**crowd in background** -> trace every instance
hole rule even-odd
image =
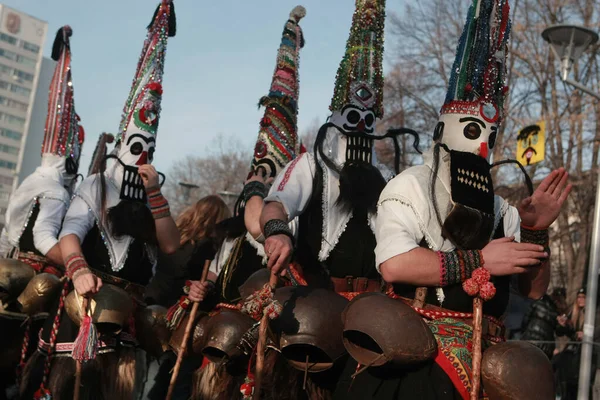
[[[586,293],[584,288],[579,289],[575,300],[571,306],[567,304],[565,288],[554,288],[550,294],[546,294],[540,299],[531,303],[526,310],[519,328],[513,330],[509,335],[509,339],[530,341],[542,350],[552,362],[554,369],[556,390],[558,398],[565,400],[577,399],[579,371],[585,314]],[[592,362],[592,370],[596,372],[599,346],[595,346]],[[595,373],[593,372],[590,392],[593,388]]]

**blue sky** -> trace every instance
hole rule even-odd
[[[308,15],[300,22],[307,42],[301,54],[300,73],[299,129],[301,133],[317,117],[323,122],[327,116],[337,67],[343,55],[354,8],[353,0],[306,0],[302,2],[275,0],[221,0],[215,1],[175,0],[178,23],[177,36],[169,40],[164,79],[164,93],[155,160],[156,168],[167,173],[173,162],[189,154],[200,155],[207,154],[214,139],[220,134],[238,139],[251,156],[262,112],[255,107],[259,98],[268,92],[282,29],[291,9],[299,3],[306,7]],[[106,0],[100,1],[78,0],[0,0],[5,4],[48,22],[49,26],[44,55],[49,56],[55,31],[65,23],[72,27],[73,76],[76,106],[87,134],[81,166],[86,170],[99,133],[103,131],[113,132],[117,130],[123,105],[128,93],[145,35],[145,29],[159,0]],[[403,1],[388,1],[387,12],[401,11]]]

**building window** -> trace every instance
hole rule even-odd
[[[11,177],[0,175],[0,185],[3,185],[12,186],[13,182],[13,177]],[[2,214],[1,211],[0,214]]]
[[[25,119],[20,117],[15,116],[7,113],[0,112],[0,120],[5,121],[11,124],[22,126],[26,125],[25,124]]]
[[[14,69],[14,71],[13,76],[26,81],[32,82],[34,78],[34,75],[17,69]]]
[[[15,116],[10,114],[0,112],[0,119],[14,125],[23,126],[25,125],[25,119],[20,117]]]
[[[0,33],[0,40],[10,44],[12,45],[16,45],[18,40],[14,37],[4,33]]]
[[[40,46],[34,44],[23,40],[21,42],[21,46],[26,50],[31,52],[35,54],[38,54],[40,50]]]
[[[22,137],[22,133],[17,132],[9,129],[1,128],[0,129],[0,136],[6,137],[15,140],[20,141]]]
[[[0,56],[10,60],[12,61],[16,61],[17,58],[17,54],[11,51],[5,49],[1,49],[0,47]]]
[[[4,192],[0,191],[0,200],[8,200],[10,196],[10,193],[6,192]],[[2,164],[2,160],[0,160],[0,167],[2,167],[1,162]]]
[[[16,163],[3,160],[0,160],[0,168],[6,168],[11,170],[15,170],[17,165],[16,164]],[[0,198],[1,199],[2,199],[1,195]],[[2,194],[1,192],[0,195]]]
[[[34,59],[27,57],[19,55],[17,55],[16,60],[16,62],[26,66],[31,66],[29,67],[35,68],[37,61]]]
[[[27,97],[31,94],[31,90],[15,84],[11,84],[10,87],[10,91],[17,94]]]
[[[1,144],[0,145],[0,152],[5,152],[3,153],[18,155],[19,153],[19,148],[12,146]]]
[[[27,112],[28,108],[27,104],[10,99],[5,98],[2,96],[0,96],[0,104],[2,104],[9,108],[12,108],[20,111]]]
[[[0,95],[0,105],[2,105],[6,107],[16,109],[20,111],[26,112],[28,108],[27,104],[14,100],[8,98]]]

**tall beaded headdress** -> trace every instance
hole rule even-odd
[[[360,108],[372,110],[377,118],[383,117],[383,85],[384,81],[382,69],[385,15],[385,0],[356,0],[355,8],[349,37],[346,46],[346,52],[337,72],[333,97],[330,107],[331,111],[341,111],[346,105],[351,104]]]
[[[508,41],[511,28],[508,0],[473,0],[458,46],[445,102],[441,110],[441,114],[469,114],[475,116],[481,116],[486,122],[499,124],[503,116],[504,110],[504,102],[507,92],[505,82],[507,71],[506,63],[508,50]]]
[[[71,74],[71,52],[69,39],[72,35],[72,29],[68,26],[64,26],[57,31],[52,50],[52,59],[57,62],[49,90],[48,111],[45,128],[45,134],[41,150],[42,154],[52,154],[71,159],[77,166],[79,159],[84,139],[83,129],[79,124],[79,118],[75,111],[74,100],[74,91]]]
[[[119,143],[127,136],[128,130],[132,125],[137,130],[141,130],[155,136],[157,131],[161,107],[163,70],[168,37],[172,37],[176,34],[175,11],[172,0],[163,0],[157,8],[149,25],[146,39],[144,43],[133,81],[131,91],[125,104],[119,130],[116,138]]]
[[[297,5],[290,13],[289,18],[284,27],[280,46],[277,55],[276,65],[269,93],[260,99],[259,106],[265,106],[265,113],[260,122],[260,127],[251,168],[254,172],[263,167],[267,175],[273,177],[289,162],[295,158],[300,152],[300,144],[297,131],[297,123],[299,88],[299,53],[304,44],[303,32],[298,23],[306,14],[305,8]]]

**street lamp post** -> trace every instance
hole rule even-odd
[[[600,270],[600,173],[598,176],[597,189],[594,216],[593,234],[590,252],[590,264],[588,271],[584,326],[579,376],[578,400],[588,400],[591,378],[591,365],[593,349],[593,338],[595,322],[598,279],[598,274]],[[586,28],[570,25],[557,25],[545,29],[542,34],[543,39],[550,43],[552,51],[561,62],[560,76],[564,82],[600,100],[600,94],[576,81],[567,78],[572,67],[587,48],[598,41],[598,34]]]

